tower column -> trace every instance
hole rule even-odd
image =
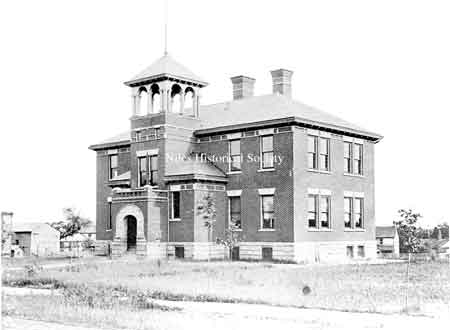
[[[150,89],[151,85],[147,86],[147,114],[151,114],[153,111],[152,107],[153,101],[152,93]]]
[[[135,94],[137,93],[132,93],[131,97],[132,99],[132,116],[137,116],[138,112],[138,103],[139,97]]]
[[[185,94],[184,90],[181,90],[180,95],[180,114],[184,114],[184,110],[185,98]]]

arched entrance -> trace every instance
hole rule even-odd
[[[122,207],[116,216],[116,227],[114,239],[112,247],[112,256],[119,256],[128,251],[134,251],[138,254],[146,253],[146,241],[144,233],[144,215],[138,206],[131,204],[127,204]]]
[[[136,249],[137,233],[137,221],[135,217],[131,215],[127,215],[124,219],[126,223],[127,231],[126,241],[127,245],[127,251],[134,250]]]

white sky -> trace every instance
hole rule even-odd
[[[296,99],[342,117],[386,137],[376,147],[376,215],[378,224],[390,224],[400,208],[411,208],[424,214],[424,223],[430,226],[449,218],[447,207],[450,179],[448,137],[450,102],[450,9],[447,1],[422,0],[320,1],[169,0],[169,53],[211,84],[203,92],[202,104],[231,99],[230,76],[244,74],[256,78],[255,94],[271,93],[270,70],[282,67],[294,70],[293,94]],[[0,3],[0,108],[1,174],[0,210],[13,211],[15,221],[50,221],[60,219],[64,206],[75,206],[85,215],[95,219],[95,154],[88,146],[128,129],[131,112],[130,90],[122,83],[163,55],[163,0],[130,1],[26,1],[14,0]]]

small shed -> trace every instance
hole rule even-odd
[[[376,231],[377,249],[381,254],[386,255],[390,255],[394,257],[398,257],[400,252],[398,229],[394,226],[377,226]]]
[[[40,223],[36,222],[34,223],[13,223],[12,228],[13,235],[12,236],[12,244],[18,246],[23,252],[23,256],[30,256],[32,255],[40,257],[55,255],[59,253],[59,248],[60,232],[45,223]]]

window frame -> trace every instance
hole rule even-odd
[[[344,229],[352,229],[353,227],[353,197],[350,197],[344,196]],[[347,215],[349,215],[349,226],[346,226],[346,223]],[[347,212],[346,208],[346,200],[350,201],[349,202],[349,207]]]
[[[275,231],[275,195],[273,194],[261,194],[260,197],[260,231]],[[264,199],[270,197],[272,198],[272,202],[273,210],[272,212],[264,210]],[[264,217],[265,213],[272,213],[271,227],[264,227]]]
[[[145,156],[137,157],[138,163],[138,187],[145,187],[146,185],[155,186],[157,185],[158,175],[158,155],[147,155]],[[145,173],[147,178],[147,184],[142,184],[142,173]],[[141,160],[145,158],[145,169],[143,170],[142,171]],[[152,159],[156,159],[156,168],[155,170],[152,166]]]
[[[307,139],[308,139],[307,144],[307,166],[309,170],[324,172],[331,172],[331,138],[322,136],[308,134]],[[313,142],[313,149],[315,150],[310,151],[310,142],[311,138]],[[322,144],[323,140],[325,143],[326,149],[325,153],[322,149]],[[326,166],[322,168],[322,157],[324,157]],[[312,156],[312,166],[310,166],[310,160]]]
[[[316,193],[318,194],[310,193],[307,197],[307,226],[309,230],[326,231],[332,230],[331,221],[331,195]],[[324,213],[328,214],[327,215],[327,220],[328,226],[322,226],[322,219],[321,215]],[[324,198],[327,202],[327,211],[325,212],[322,211],[322,207],[321,203]],[[314,211],[310,211],[310,200],[312,197],[314,200]],[[311,220],[310,215],[314,213],[315,225],[311,227],[310,220]]]
[[[228,147],[228,154],[229,158],[228,171],[231,172],[241,172],[242,170],[242,166],[241,147],[241,139],[231,139],[233,140],[229,140]],[[239,153],[232,154],[232,146],[233,142],[238,142],[239,149]],[[235,157],[239,157],[239,169],[233,169],[233,160]]]
[[[349,175],[362,176],[364,175],[364,143],[354,142],[348,141],[344,141],[344,173]],[[346,154],[345,150],[345,146],[349,146],[349,155]],[[356,153],[357,146],[360,152]],[[355,166],[356,161],[358,165]]]
[[[111,231],[112,229],[112,201],[107,201],[108,205],[108,218],[106,224],[106,231]]]
[[[108,156],[108,166],[109,170],[108,174],[109,180],[111,180],[119,175],[118,172],[119,167],[118,164],[118,154],[112,154]],[[116,160],[116,166],[114,167],[112,167],[112,161],[114,157]],[[112,174],[115,173],[115,175]]]
[[[317,154],[318,150],[318,136],[312,135],[308,135],[307,138],[307,152],[308,156],[307,161],[307,165],[308,169],[313,170],[317,170],[318,168],[318,164],[317,160],[318,160]],[[311,152],[310,147],[310,142],[311,138],[313,142],[313,149]],[[312,156],[312,168],[310,165],[310,160]]]
[[[364,197],[356,197],[344,196],[344,230],[349,231],[364,231],[365,229],[364,206]],[[356,213],[360,215],[361,224],[360,226],[356,226]],[[355,211],[356,200],[358,200],[360,204],[360,211],[361,212],[357,213]],[[346,211],[345,200],[349,200],[350,202],[350,213]],[[346,226],[345,218],[346,219],[347,218],[346,214],[350,214],[350,227]]]
[[[242,201],[240,196],[228,196],[228,227],[234,231],[242,231]],[[230,226],[236,222],[232,221],[233,217],[233,214],[237,214],[238,212],[233,212],[232,209],[232,199],[237,199],[239,200],[239,217],[240,225],[233,228]]]
[[[269,134],[265,135],[261,135],[260,138],[260,169],[273,169],[274,167],[274,135],[272,134]],[[272,146],[270,150],[266,151],[264,149],[264,139],[266,138],[271,138],[272,142]],[[271,162],[271,166],[265,166],[265,155],[268,155],[266,154],[270,154],[272,155]]]
[[[364,198],[358,197],[354,197],[353,206],[353,216],[355,219],[353,220],[354,224],[354,229],[364,229]],[[360,225],[358,226],[357,227],[356,216],[358,214],[360,216]],[[360,202],[359,203],[359,213],[356,212],[355,208],[356,204],[356,201]]]
[[[173,221],[181,221],[181,192],[179,191],[170,191],[170,199],[171,203],[170,208],[170,220]],[[178,195],[178,217],[175,217],[175,207],[174,198],[175,194]]]

